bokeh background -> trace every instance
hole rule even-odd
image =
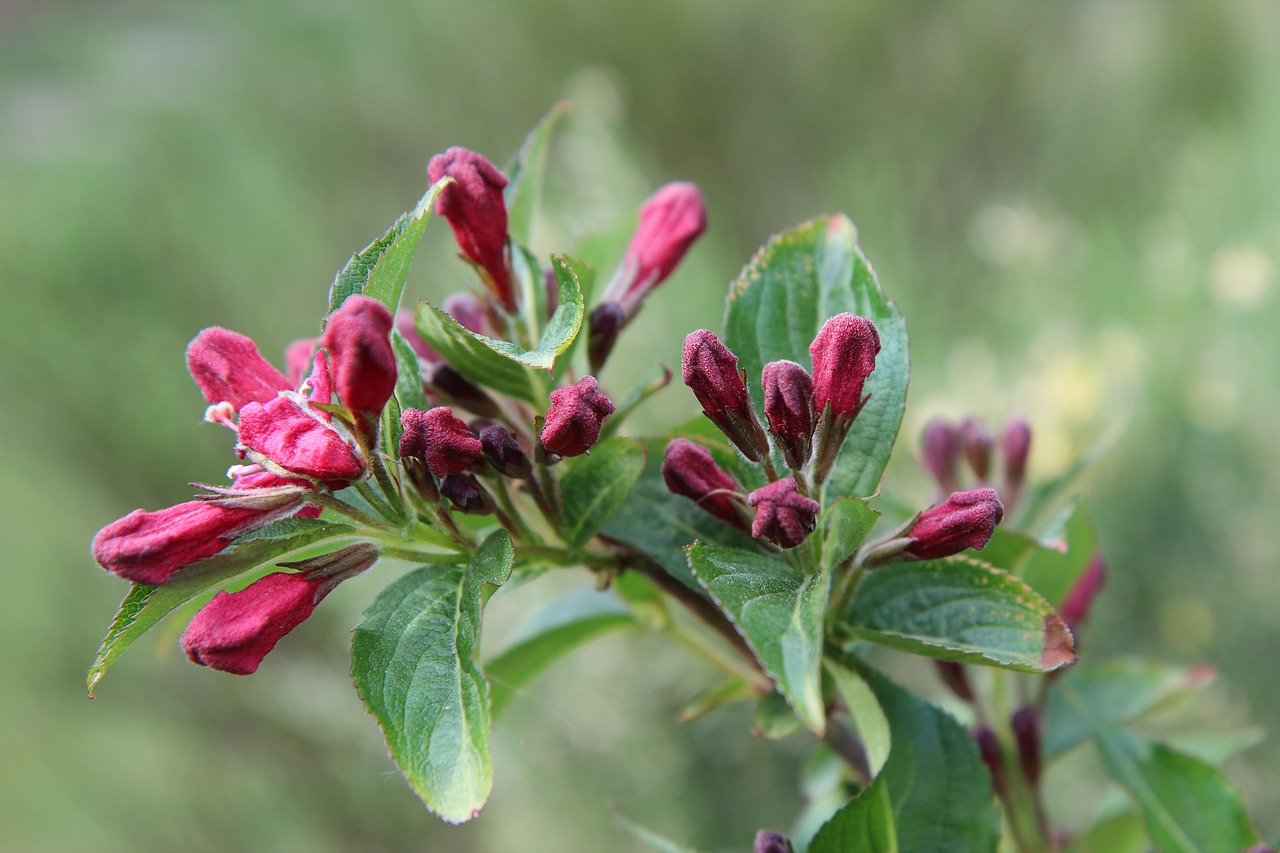
[[[484,817],[459,830],[438,825],[400,780],[348,681],[348,631],[385,576],[347,584],[248,680],[194,668],[175,647],[180,623],[137,644],[87,702],[81,677],[126,585],[95,568],[86,548],[94,530],[137,506],[156,508],[185,498],[187,481],[217,478],[229,462],[227,434],[199,422],[203,403],[183,371],[182,348],[201,326],[220,324],[252,335],[268,354],[316,330],[332,273],[420,196],[430,155],[459,143],[504,162],[539,115],[561,98],[576,103],[555,155],[555,207],[540,223],[538,250],[574,248],[591,232],[626,229],[638,201],[663,180],[697,180],[708,198],[711,228],[680,273],[651,300],[605,376],[618,389],[656,360],[675,361],[682,336],[696,325],[719,326],[724,286],[768,235],[820,212],[845,210],[911,327],[914,375],[902,445],[911,452],[927,415],[1029,413],[1037,428],[1035,475],[1048,476],[1119,421],[1129,426],[1099,469],[1091,505],[1114,576],[1087,636],[1086,654],[1141,653],[1218,666],[1210,724],[1280,726],[1280,532],[1280,305],[1280,4],[1237,0],[945,4],[655,0],[647,3],[333,0],[77,3],[0,1],[0,418],[4,578],[0,609],[0,848],[16,850],[348,850],[535,851],[632,849],[610,809],[705,850],[744,850],[758,826],[786,827],[800,804],[794,776],[807,748],[801,736],[778,746],[756,742],[741,708],[680,728],[671,717],[708,674],[655,637],[611,637],[565,661],[530,690],[497,735],[497,790]],[[1230,763],[1269,838],[1280,830],[1280,749],[1273,737]],[[410,282],[411,295],[438,299],[466,281],[440,222],[430,226]],[[673,387],[635,427],[661,427],[695,413],[692,398]],[[500,638],[536,600],[496,598],[493,637]],[[890,484],[924,495],[908,451]]]

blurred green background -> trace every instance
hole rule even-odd
[[[785,828],[800,805],[793,778],[807,744],[756,742],[740,708],[682,728],[671,719],[708,673],[654,637],[611,637],[566,661],[532,689],[500,728],[495,796],[482,819],[459,830],[438,825],[398,777],[348,681],[348,631],[387,574],[347,584],[248,680],[191,667],[175,646],[180,623],[137,644],[88,703],[81,678],[126,585],[93,566],[87,543],[96,528],[136,507],[173,504],[230,464],[228,435],[199,421],[203,403],[183,370],[183,346],[203,325],[223,325],[252,335],[268,355],[316,329],[333,272],[419,197],[430,155],[458,143],[504,162],[539,115],[562,97],[577,105],[555,156],[557,210],[541,222],[538,250],[573,248],[587,233],[627,224],[636,204],[661,181],[693,179],[706,190],[711,228],[680,273],[651,300],[604,378],[617,389],[657,359],[673,362],[687,330],[719,324],[724,286],[769,234],[823,211],[846,210],[859,225],[863,246],[911,325],[914,376],[902,443],[911,451],[928,415],[1029,413],[1038,430],[1034,474],[1048,476],[1120,418],[1130,426],[1101,468],[1092,505],[1113,576],[1085,642],[1086,656],[1133,652],[1219,666],[1215,723],[1279,725],[1280,306],[1280,5],[1242,0],[931,4],[680,0],[642,3],[538,2],[6,2],[0,3],[0,364],[5,583],[0,602],[0,848],[16,850],[347,850],[538,851],[632,849],[609,808],[705,850],[746,850],[756,827]],[[1280,751],[1275,737],[1230,763],[1269,838],[1280,830]],[[437,299],[466,282],[442,223],[433,222],[411,277],[411,295]],[[695,413],[691,396],[670,388],[639,427],[659,427]],[[518,622],[533,598],[496,598],[491,641]],[[925,485],[905,453],[890,482],[923,499]]]

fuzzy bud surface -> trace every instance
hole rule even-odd
[[[765,412],[772,432],[789,465],[794,469],[802,468],[808,458],[814,426],[813,397],[813,382],[807,371],[796,362],[783,360],[767,363],[762,372]]]
[[[403,430],[399,445],[400,456],[425,460],[429,470],[435,477],[444,477],[462,472],[479,460],[483,450],[481,443],[462,420],[456,417],[449,407],[439,406],[426,411],[411,409],[405,410],[402,415]]]
[[[771,483],[751,493],[748,498],[748,504],[757,509],[752,528],[752,536],[764,538],[782,548],[791,548],[800,544],[814,530],[817,514],[821,508],[818,502],[799,493],[794,478],[788,477]]]
[[[428,165],[428,177],[434,183],[447,176],[455,181],[442,189],[436,203],[438,214],[446,218],[464,255],[486,272],[497,299],[510,311],[515,307],[506,255],[508,216],[503,195],[508,179],[500,170],[480,154],[460,147],[453,147],[431,159]]]
[[[758,461],[767,451],[767,440],[754,410],[742,375],[738,368],[738,358],[710,330],[700,329],[687,336],[684,343],[682,366],[683,379],[702,406],[704,413],[739,449],[749,460]]]
[[[882,347],[874,324],[866,318],[848,313],[840,313],[828,319],[810,345],[813,366],[814,408],[820,415],[829,404],[834,415],[839,418],[855,418],[864,403],[863,390],[865,382],[874,369],[876,357]]]
[[[333,385],[343,405],[355,412],[376,416],[381,412],[395,388],[397,368],[389,336],[395,323],[391,313],[380,301],[358,294],[347,298],[329,320],[321,340],[329,355]]]
[[[586,376],[574,384],[553,390],[550,394],[551,403],[540,436],[541,443],[549,451],[564,457],[579,456],[587,451],[598,442],[602,421],[616,410],[614,404],[599,388],[597,380],[592,376]]]
[[[981,550],[992,536],[996,525],[1003,519],[1003,507],[995,491],[989,488],[980,488],[952,494],[945,502],[923,512],[904,536],[914,541],[905,549],[907,553],[919,559],[936,559],[953,555],[969,548]]]
[[[742,490],[734,477],[718,465],[707,449],[686,439],[676,438],[667,445],[662,470],[664,480],[670,492],[690,499],[720,521],[745,531],[747,526],[739,510],[739,499],[734,496]]]
[[[248,337],[222,328],[212,327],[201,331],[186,349],[186,361],[189,372],[209,405],[227,401],[237,412],[250,402],[263,403],[273,398],[281,391],[293,389],[296,385],[262,357],[253,341]]]

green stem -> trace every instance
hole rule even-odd
[[[357,481],[352,485],[356,490],[370,505],[380,515],[390,523],[395,524],[404,520],[382,500],[374,489],[365,481]]]
[[[519,548],[519,555],[543,560],[561,567],[620,568],[623,564],[623,558],[619,555],[607,552],[583,549],[579,550],[537,545],[526,545]]]
[[[512,499],[504,477],[500,474],[491,479],[494,485],[493,493],[499,506],[518,528],[519,534],[518,538],[532,541],[541,544],[540,538],[536,536],[524,519],[522,515],[515,505]]]
[[[366,527],[382,527],[383,523],[358,509],[324,492],[315,492],[307,495],[306,502],[330,509],[337,513],[347,517]]]
[[[412,549],[389,546],[379,545],[379,553],[385,556],[412,562],[445,565],[457,565],[461,554],[443,554],[432,552],[422,552]]]
[[[381,459],[381,455],[375,450],[371,450],[368,455],[374,476],[383,494],[387,498],[389,508],[396,512],[400,521],[406,521],[407,517],[404,510],[402,494],[397,483],[394,483]]]

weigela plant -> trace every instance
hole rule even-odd
[[[905,411],[909,364],[905,320],[882,290],[847,217],[823,216],[773,237],[730,286],[723,331],[693,330],[683,343],[681,377],[704,415],[657,438],[621,437],[625,417],[670,382],[671,370],[630,390],[611,386],[606,367],[621,333],[695,245],[707,224],[701,192],[692,183],[668,183],[643,203],[632,241],[597,297],[594,271],[564,254],[540,259],[526,244],[556,109],[504,171],[476,152],[453,148],[429,161],[430,187],[420,203],[337,273],[319,336],[289,345],[280,371],[242,334],[211,327],[188,346],[186,364],[207,404],[206,420],[231,433],[228,479],[168,509],[134,511],[98,531],[91,549],[99,566],[133,583],[88,675],[90,691],[127,646],[168,615],[195,608],[180,644],[193,663],[247,676],[347,578],[409,563],[419,567],[390,578],[353,633],[352,671],[359,696],[382,729],[392,758],[431,811],[450,823],[474,819],[491,793],[491,721],[552,658],[600,633],[598,614],[582,613],[497,654],[478,655],[485,602],[514,578],[576,569],[632,611],[625,624],[670,633],[724,673],[683,715],[687,720],[733,702],[756,702],[756,733],[772,738],[807,729],[820,779],[804,785],[811,804],[793,827],[758,832],[755,851],[1092,850],[1094,829],[1056,827],[1056,759],[1089,743],[1127,803],[1099,815],[1099,827],[1131,819],[1160,850],[1243,850],[1259,843],[1237,793],[1214,766],[1132,728],[1146,711],[1205,680],[1159,664],[1077,662],[1077,639],[1107,574],[1071,478],[1028,484],[1032,427],[1016,418],[995,438],[978,419],[930,422],[921,435],[921,461],[938,488],[933,496],[891,497],[881,484]],[[433,207],[448,223],[475,283],[437,305],[401,306],[407,272]],[[889,679],[901,652],[935,664],[941,708]]]

